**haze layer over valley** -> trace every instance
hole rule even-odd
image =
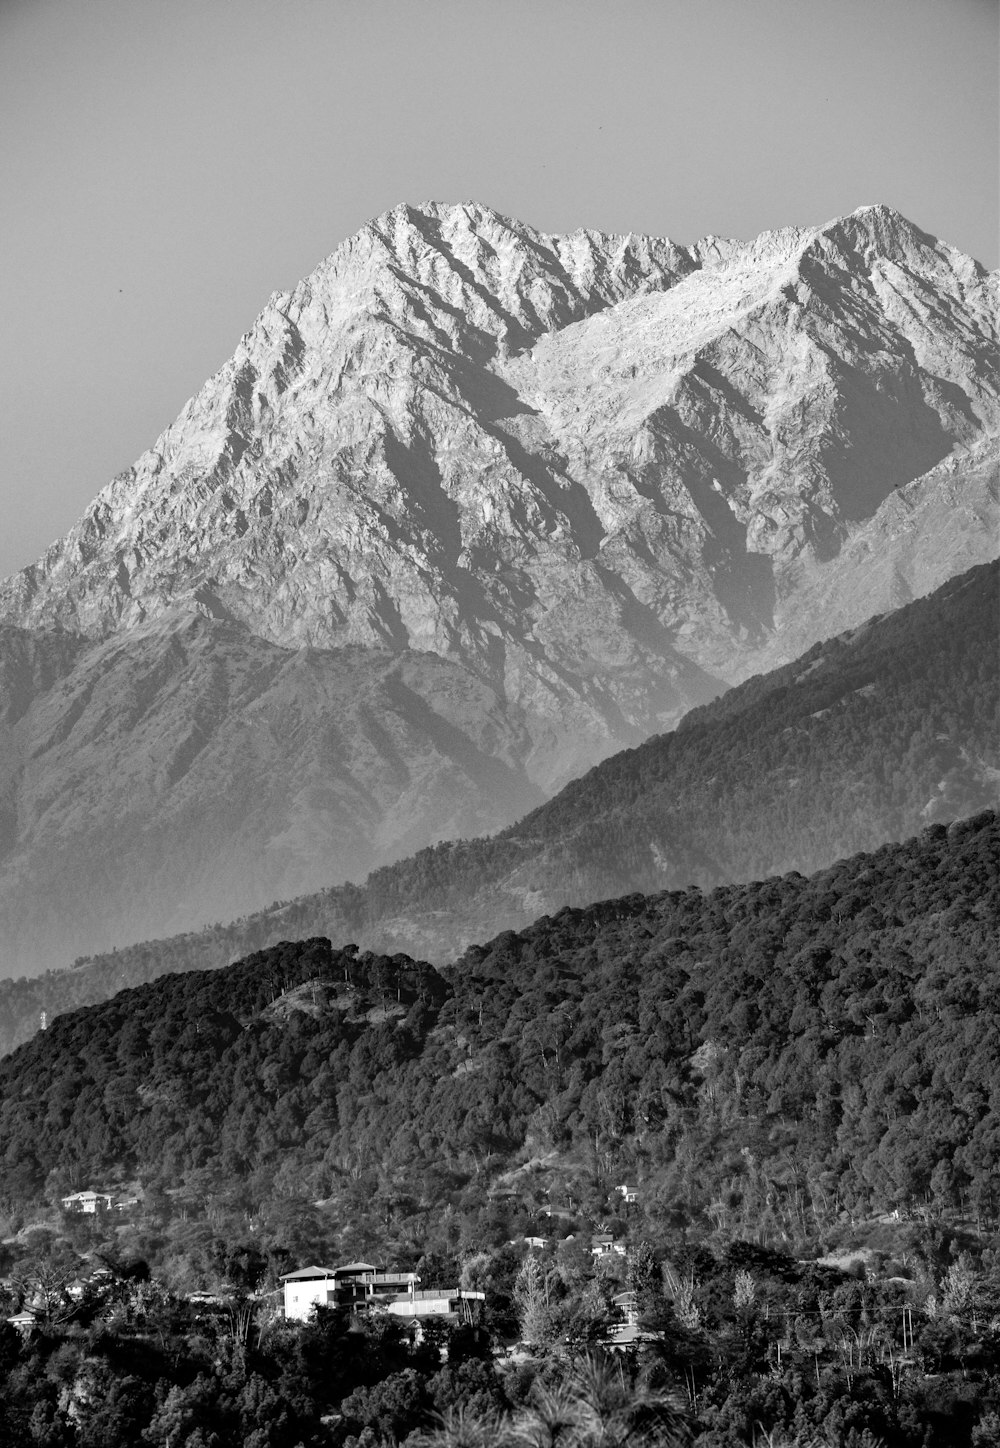
[[[0,665],[6,678],[0,841],[8,974],[62,963],[79,953],[183,928],[363,873],[433,840],[499,828],[608,753],[662,730],[730,684],[797,655],[814,642],[920,595],[996,551],[996,440],[1000,421],[995,276],[881,206],[815,228],[767,233],[748,243],[709,238],[686,248],[656,237],[542,234],[479,205],[399,207],[364,227],[290,293],[274,296],[233,355],[138,462],[109,485],[66,538],[0,588]]]
[[[788,666],[745,682],[686,718],[676,731],[611,757],[493,838],[450,840],[374,872],[365,880],[299,896],[234,921],[118,949],[32,979],[0,981],[0,1054],[35,1034],[42,1010],[52,1017],[170,973],[217,968],[270,945],[321,935],[383,953],[402,952],[444,966],[469,945],[557,912],[616,895],[808,872],[866,846],[904,837],[1000,803],[1000,685],[996,641],[1000,564],[992,562],[949,582],[931,595],[819,645]],[[221,825],[218,861],[204,864],[207,873],[220,872],[233,857]]]

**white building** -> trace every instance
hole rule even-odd
[[[331,1269],[313,1265],[283,1276],[284,1296],[284,1312],[286,1320],[306,1321],[316,1305],[334,1305],[337,1282],[335,1272]]]
[[[592,1237],[591,1253],[594,1257],[599,1259],[617,1256],[624,1257],[627,1253],[624,1245],[615,1241],[611,1234],[599,1234]]]
[[[443,1289],[414,1290],[408,1294],[401,1294],[394,1299],[385,1303],[386,1310],[392,1315],[408,1318],[451,1317],[469,1321],[474,1320],[477,1312],[477,1304],[486,1301],[484,1292],[457,1288]]]
[[[449,1316],[472,1321],[478,1313],[478,1304],[485,1301],[485,1293],[457,1288],[419,1290],[417,1274],[381,1271],[371,1264],[356,1262],[332,1269],[314,1265],[283,1276],[285,1320],[306,1321],[316,1306],[342,1306],[356,1312],[378,1307],[395,1316],[412,1319]]]
[[[64,1209],[77,1211],[86,1214],[96,1214],[99,1207],[110,1210],[115,1194],[88,1190],[75,1193],[61,1199],[61,1204]]]

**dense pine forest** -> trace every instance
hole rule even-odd
[[[541,912],[629,891],[711,885],[796,870],[811,872],[846,854],[911,835],[928,822],[954,819],[996,802],[1000,776],[998,659],[994,641],[1000,564],[973,569],[928,597],[815,648],[792,665],[749,682],[687,716],[678,730],[607,760],[516,825],[493,838],[442,844],[373,874],[363,886],[344,885],[226,925],[129,947],[32,980],[0,981],[0,1049],[8,1050],[36,1031],[40,1018],[96,1001],[167,972],[220,966],[284,939],[324,935],[390,953],[403,949],[441,963],[454,959],[469,941],[525,925]]]
[[[56,1021],[0,1064],[0,1154],[10,1304],[36,1303],[36,1323],[26,1338],[2,1333],[0,1417],[13,1444],[376,1445],[397,1442],[547,1442],[558,1410],[568,1443],[806,1444],[979,1445],[997,1441],[1000,1371],[998,918],[1000,821],[990,812],[839,863],[809,878],[794,872],[753,884],[633,895],[557,914],[468,950],[451,970],[315,939],[271,947],[227,969],[166,977]],[[413,1343],[392,1320],[351,1324],[329,1309],[305,1330],[278,1321],[269,1294],[291,1267],[359,1259],[418,1271],[425,1286],[458,1281],[486,1292],[486,1322]],[[87,1185],[116,1191],[132,1205],[87,1219],[59,1207],[64,1194]],[[70,1300],[61,1288],[86,1258],[106,1263],[104,1284]],[[603,1355],[621,1322],[626,1291],[639,1327],[613,1369]],[[183,1296],[201,1289],[218,1301],[197,1307]],[[595,1232],[621,1251],[591,1252]]]

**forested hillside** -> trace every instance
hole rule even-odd
[[[403,950],[445,963],[472,941],[506,928],[521,928],[541,913],[636,889],[650,891],[818,869],[841,856],[911,834],[929,821],[955,819],[996,801],[1000,776],[996,631],[998,564],[974,569],[930,596],[811,650],[795,664],[749,682],[687,716],[678,730],[609,759],[510,829],[492,838],[441,844],[371,875],[363,886],[347,885],[292,901],[235,922],[78,961],[76,969],[0,984],[0,1048],[8,1050],[37,1029],[42,1009],[53,1015],[171,971],[216,967],[281,940],[321,934],[376,950]]]
[[[929,1201],[994,1215],[1000,1127],[1000,1029],[997,1016],[998,820],[989,813],[804,877],[794,874],[750,885],[629,897],[557,915],[469,950],[447,977],[404,956],[380,957],[316,940],[272,948],[226,970],[168,977],[64,1017],[0,1064],[0,1171],[8,1197],[28,1199],[94,1181],[138,1179],[147,1193],[178,1191],[250,1211],[299,1203],[318,1233],[317,1253],[399,1251],[420,1239],[440,1249],[510,1235],[509,1212],[496,1212],[488,1194],[502,1177],[532,1159],[545,1167],[533,1184],[596,1214],[608,1212],[611,1185],[639,1175],[650,1221],[752,1231],[777,1241],[819,1239],[843,1210],[866,1215]]]
[[[1000,1112],[999,818],[991,812],[820,871],[717,889],[636,895],[558,914],[470,949],[447,977],[428,965],[311,940],[275,946],[227,969],[166,977],[60,1019],[0,1064],[1,1304],[31,1307],[25,1336],[0,1322],[0,1429],[13,1448],[452,1448],[553,1443],[735,1448],[990,1448],[1000,1433],[998,1215]],[[309,1324],[282,1322],[275,1311],[281,1272],[359,1258],[484,1293],[481,1324],[434,1322],[417,1341],[399,1319],[321,1309]],[[124,1196],[124,1211],[85,1216],[58,1206],[67,1189],[89,1185]]]

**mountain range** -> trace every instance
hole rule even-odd
[[[451,840],[374,872],[361,884],[342,885],[271,906],[235,921],[78,959],[73,968],[0,983],[0,1053],[35,1033],[43,1009],[51,1017],[169,973],[217,967],[290,938],[322,936],[384,952],[403,952],[444,965],[473,941],[527,926],[535,917],[617,894],[720,883],[823,868],[843,856],[1000,803],[1000,661],[996,645],[1000,563],[979,566],[921,599],[815,647],[794,663],[748,681],[686,717],[677,730],[611,757],[495,837]]]
[[[7,973],[55,966],[79,954],[177,930],[366,873],[435,840],[501,828],[603,757],[665,729],[727,687],[930,590],[996,551],[996,462],[1000,399],[996,277],[885,207],[869,207],[820,227],[769,232],[750,242],[543,234],[476,204],[401,206],[367,225],[290,292],[274,295],[234,354],[144,455],[102,492],[78,524],[35,564],[0,585],[0,913]]]

